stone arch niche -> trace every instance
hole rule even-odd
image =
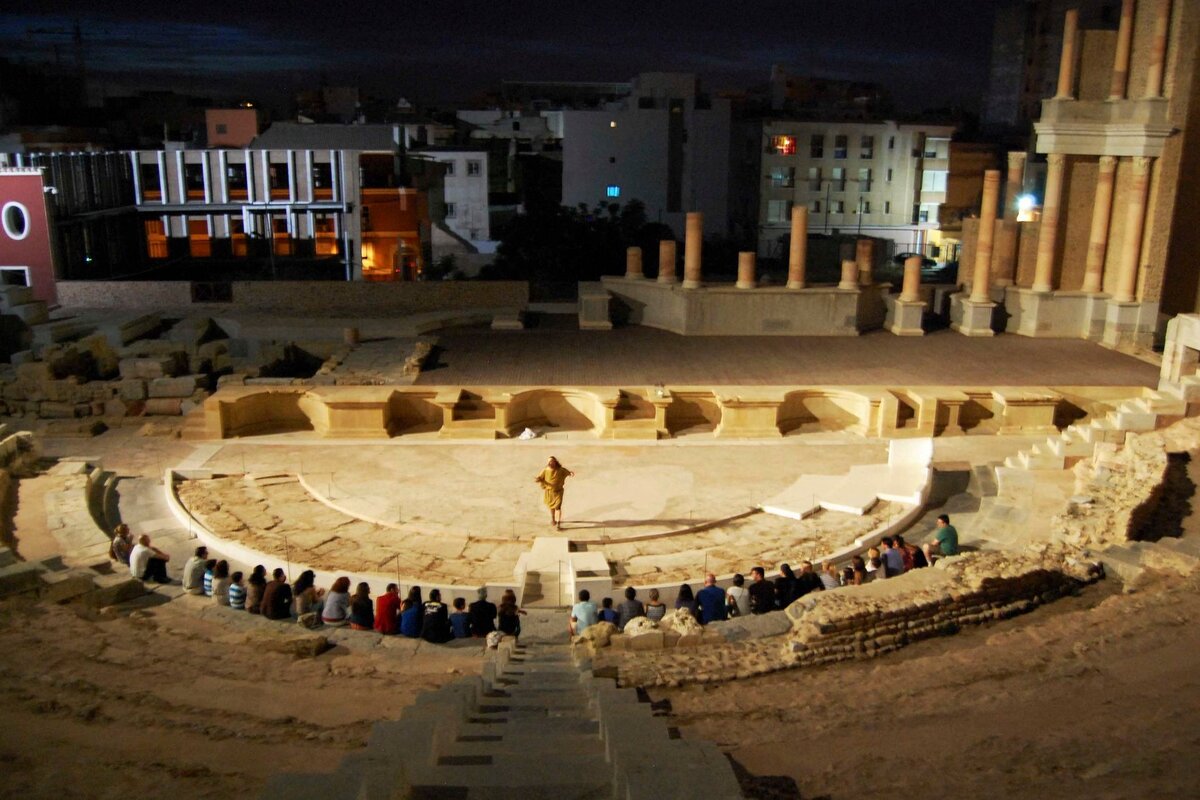
[[[596,433],[605,427],[606,410],[597,396],[589,392],[572,390],[538,389],[515,394],[508,407],[508,431],[511,436],[517,434],[525,428],[552,428],[559,431],[588,431]]]
[[[433,402],[434,393],[419,393],[395,392],[388,398],[387,421],[387,429],[389,436],[400,436],[409,434],[437,432],[443,425],[443,409]]]
[[[666,410],[666,427],[671,436],[715,432],[722,419],[722,411],[716,395],[712,392],[693,392],[672,390],[672,401]]]
[[[299,431],[310,431],[324,427],[327,423],[327,411],[321,399],[303,391],[264,391],[249,394],[221,403],[220,407],[222,435],[228,437],[252,436]]]
[[[864,397],[847,392],[829,391],[810,391],[804,390],[787,393],[777,410],[777,424],[782,435],[807,432],[844,430],[861,427],[863,423],[863,413]]]

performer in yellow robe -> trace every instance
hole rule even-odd
[[[561,508],[563,500],[565,480],[569,477],[574,476],[575,473],[565,468],[553,456],[548,459],[546,468],[535,478],[535,482],[543,488],[544,494],[544,503],[550,511],[552,526],[561,529]]]

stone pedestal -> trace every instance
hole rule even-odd
[[[1054,421],[1054,416],[1060,396],[1046,388],[1003,388],[994,390],[992,394],[996,407],[995,415],[999,423],[998,434],[1023,434],[1058,433]]]
[[[579,326],[581,330],[611,330],[612,326],[610,314],[610,293],[599,283],[581,282],[579,286],[578,301],[578,314]]]
[[[684,289],[696,289],[702,287],[702,269],[701,264],[703,236],[703,214],[699,212],[688,212],[686,218],[685,252],[684,261],[684,277],[682,285]]]
[[[1140,325],[1143,313],[1143,304],[1135,301],[1123,302],[1114,299],[1107,301],[1104,328],[1101,344],[1111,349],[1130,349],[1144,344],[1143,340],[1147,338]]]
[[[644,277],[643,268],[643,253],[640,247],[634,246],[627,248],[626,267],[625,277],[628,279],[640,279]]]
[[[1094,341],[1100,338],[1104,324],[1104,317],[1107,295],[1075,291],[1036,292],[1026,288],[1010,287],[1006,290],[1005,307],[1009,314],[1008,330],[1018,335],[1037,338],[1083,338]]]
[[[736,285],[737,289],[756,289],[756,254],[750,250],[745,252],[740,252],[738,256],[738,269]]]
[[[856,261],[847,260],[843,260],[841,278],[838,288],[844,290],[857,290],[859,286],[858,278],[859,274],[858,266]]]
[[[676,282],[677,242],[673,239],[659,241],[659,261],[657,283],[672,284]]]
[[[990,301],[978,301],[967,298],[961,300],[962,320],[951,325],[953,329],[966,336],[982,337],[993,336],[992,321],[995,303]]]
[[[858,239],[856,245],[856,261],[858,272],[858,282],[864,286],[873,284],[874,246],[874,241],[870,239]]]
[[[904,336],[924,336],[924,331],[922,325],[923,317],[926,307],[926,303],[919,301],[907,301],[901,298],[895,300],[889,309],[889,316],[886,328],[895,335]]]

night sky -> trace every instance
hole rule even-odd
[[[772,63],[784,64],[791,73],[881,82],[906,111],[956,105],[977,110],[986,82],[993,13],[1005,0],[868,0],[693,2],[663,0],[521,3],[502,0],[487,2],[287,2],[207,0],[203,2],[61,2],[38,0],[27,14],[0,14],[0,54],[15,60],[52,61],[54,40],[65,63],[74,57],[68,36],[29,35],[30,28],[69,29],[77,19],[83,25],[86,59],[93,87],[114,95],[144,88],[168,88],[218,97],[250,96],[275,102],[320,82],[357,85],[367,92],[427,103],[466,101],[504,80],[627,80],[639,71],[667,70],[699,73],[707,89],[740,88],[767,81]]]

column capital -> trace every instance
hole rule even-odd
[[[1132,160],[1135,172],[1142,173],[1148,172],[1155,158],[1151,156],[1135,156]]]
[[[1061,167],[1065,165],[1067,155],[1064,153],[1049,153],[1047,156],[1047,164],[1054,167]]]
[[[1101,156],[1099,160],[1099,166],[1101,171],[1108,172],[1114,171],[1117,165],[1119,159],[1115,156],[1109,156]]]
[[[1010,171],[1022,169],[1027,159],[1027,153],[1024,151],[1011,151],[1007,153],[1007,163]]]

